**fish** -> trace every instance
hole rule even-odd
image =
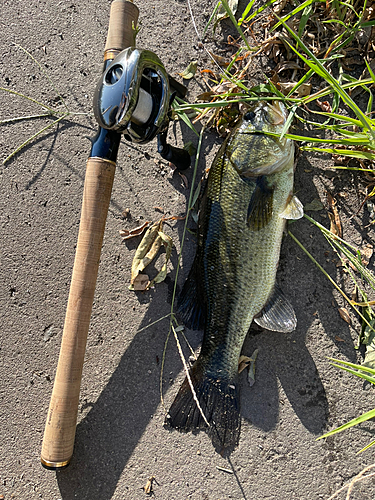
[[[199,212],[196,253],[193,264],[178,299],[178,313],[189,329],[205,329],[200,353],[184,381],[168,412],[165,422],[168,426],[184,432],[206,430],[216,450],[222,453],[238,445],[241,425],[238,363],[244,341],[253,320],[264,329],[281,332],[291,332],[296,328],[297,320],[292,306],[276,283],[276,274],[286,220],[303,217],[303,205],[293,193],[294,167],[294,141],[280,135],[288,118],[286,108],[280,101],[265,102],[261,101],[243,115],[238,125],[222,144],[210,169]]]

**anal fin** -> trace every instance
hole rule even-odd
[[[177,302],[177,310],[183,322],[187,328],[194,330],[200,330],[204,328],[205,318],[204,306],[199,293],[199,285],[197,282],[196,261],[194,261],[193,265],[180,293]]]
[[[268,330],[286,333],[291,332],[296,329],[297,321],[293,307],[287,299],[277,284],[275,284],[275,287],[268,301],[260,313],[254,319],[255,322],[262,327]]]

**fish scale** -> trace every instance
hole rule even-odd
[[[239,125],[222,145],[211,167],[199,214],[197,251],[193,265],[178,301],[180,314],[188,327],[198,328],[204,325],[204,336],[200,355],[190,371],[190,377],[195,393],[193,397],[189,380],[185,380],[171,407],[167,420],[170,426],[183,430],[206,429],[215,447],[221,450],[236,446],[240,433],[240,412],[238,370],[238,361],[245,338],[253,319],[263,327],[279,331],[292,331],[296,325],[294,311],[275,283],[276,274],[285,219],[302,217],[302,205],[293,195],[294,146],[292,141],[268,135],[267,132],[280,133],[286,118],[285,108],[279,102],[272,105],[260,103],[251,114],[245,115]],[[197,400],[201,408],[197,408]]]

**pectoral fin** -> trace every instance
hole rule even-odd
[[[276,283],[274,290],[267,303],[257,317],[253,318],[255,322],[262,327],[268,330],[286,333],[291,332],[296,329],[297,320],[292,306],[286,298],[277,284]]]
[[[283,212],[279,214],[279,216],[285,219],[292,219],[296,220],[302,218],[304,214],[303,207],[303,206],[299,199],[294,195],[293,195],[288,202]]]
[[[251,230],[256,231],[265,227],[271,220],[273,208],[273,194],[274,188],[268,185],[266,176],[259,176],[256,181],[256,185],[249,204],[247,218],[247,224]]]

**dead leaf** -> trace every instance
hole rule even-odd
[[[207,73],[214,79],[216,79],[216,75],[212,70],[208,69],[204,69],[200,71],[201,75],[202,75],[206,73]]]
[[[301,66],[299,66],[299,64],[293,61],[283,61],[279,63],[278,63],[274,69],[272,70],[275,71],[277,73],[279,73],[288,69],[297,69],[302,70]]]
[[[228,15],[222,3],[221,2],[218,10],[216,14],[216,21],[215,25],[221,20],[228,17]],[[228,6],[234,16],[236,14],[238,7],[238,1],[240,0],[227,0]]]
[[[315,101],[318,106],[323,110],[321,111],[328,112],[332,112],[332,108],[329,102],[327,101],[319,101],[318,99]]]
[[[203,92],[203,93],[198,95],[196,98],[196,100],[205,101],[210,101],[211,98],[217,94],[213,91],[211,90],[209,91]]]
[[[197,70],[197,61],[191,61],[185,70],[179,74],[183,79],[188,80],[192,79],[194,76]]]
[[[186,215],[182,216],[173,216],[163,217],[162,219],[163,221],[174,220],[184,220],[186,219]]]
[[[351,319],[349,313],[347,309],[343,307],[340,307],[338,310],[339,313],[342,319],[349,324],[351,324]]]
[[[284,8],[288,2],[290,0],[282,0],[275,2],[273,5],[273,10],[278,16]]]
[[[300,85],[297,90],[298,96],[299,97],[303,97],[307,96],[311,94],[312,85],[310,84],[304,83]]]
[[[328,191],[327,194],[327,200],[329,205],[332,212],[328,212],[328,214],[330,221],[330,231],[341,238],[342,236],[342,228],[340,219],[338,211],[336,205],[336,201],[333,197]]]
[[[282,91],[284,95],[286,95],[290,93],[297,83],[293,82],[277,82],[276,85],[278,89]],[[301,84],[296,90],[298,97],[304,97],[311,94],[311,84]]]
[[[158,484],[156,480],[155,476],[150,476],[152,477],[149,477],[146,484],[143,488],[145,493],[150,496],[153,495],[153,485],[154,481],[157,485]]]
[[[241,355],[239,359],[238,369],[238,373],[240,373],[246,368],[249,366],[252,360],[251,358],[247,356]]]
[[[259,350],[260,349],[256,349],[252,354],[251,357],[241,355],[239,359],[238,372],[239,373],[241,373],[244,369],[248,368],[248,381],[251,387],[255,382],[255,363]]]
[[[213,91],[217,94],[222,94],[233,91],[237,88],[236,85],[231,82],[224,82],[220,84],[214,87],[213,86]]]
[[[335,336],[335,340],[339,342],[345,342],[345,340],[338,336]]]
[[[335,223],[335,219],[334,215],[330,212],[328,212],[328,214],[330,221],[330,231],[335,235],[339,236],[338,228],[337,227]]]
[[[188,182],[187,177],[183,174],[182,174],[179,172],[178,172],[180,176],[182,179],[184,185],[187,190],[188,187]]]
[[[150,282],[149,280],[149,276],[145,274],[138,274],[134,279],[132,284],[134,292],[135,291],[143,291],[147,290]]]
[[[145,228],[149,225],[151,221],[146,221],[145,223],[131,230],[120,230],[119,232],[121,237],[125,240],[141,235]]]
[[[315,198],[309,203],[304,206],[304,210],[307,211],[319,211],[323,209],[324,207],[321,201],[320,200]]]
[[[209,51],[209,53],[214,60],[221,66],[226,67],[231,63],[229,62],[228,62],[226,58],[219,55],[214,54],[212,51]]]
[[[371,258],[373,254],[374,250],[372,245],[370,244],[364,244],[360,250],[361,258],[363,265],[366,266],[368,265]]]
[[[171,238],[162,231],[163,223],[165,219],[162,218],[148,229],[142,239],[135,253],[132,264],[131,271],[131,282],[129,289],[136,291],[135,284],[139,275],[146,276],[146,275],[139,274],[154,260],[158,253],[161,246],[165,246],[165,258],[163,266],[155,278],[151,282],[147,276],[148,281],[145,288],[140,289],[145,290],[151,288],[154,283],[160,283],[165,279],[167,272],[167,264],[170,258],[173,246],[173,242]],[[142,287],[145,286],[145,278],[142,278]]]
[[[251,362],[249,367],[248,376],[248,382],[250,386],[253,386],[255,383],[255,364],[259,350],[260,349],[255,349],[251,356]]]

